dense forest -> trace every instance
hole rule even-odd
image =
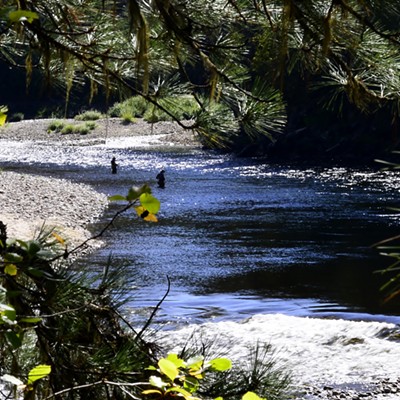
[[[370,163],[377,157],[388,157],[398,144],[399,86],[399,24],[400,12],[396,2],[385,0],[352,1],[348,0],[212,1],[198,0],[193,2],[161,0],[147,2],[138,0],[36,1],[18,1],[8,0],[3,2],[0,15],[1,50],[0,54],[1,88],[0,103],[9,107],[9,116],[22,113],[26,118],[73,114],[83,109],[96,108],[103,111],[116,102],[138,94],[163,111],[172,119],[180,119],[176,112],[183,96],[192,100],[196,105],[190,124],[199,134],[206,146],[237,151],[244,155],[266,155],[275,161]]]

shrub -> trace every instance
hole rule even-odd
[[[87,121],[89,122],[85,122],[85,128],[86,126],[89,130],[93,130],[96,129],[97,125],[98,126],[95,122],[91,121]]]
[[[70,124],[66,125],[64,125],[60,132],[62,135],[76,133],[76,127],[74,125]]]
[[[122,119],[124,124],[128,124],[133,123],[135,122],[135,118],[131,113],[127,112],[125,114],[124,112],[121,116]]]
[[[96,128],[97,124],[92,121],[88,121],[83,124],[76,124],[78,125],[71,124],[67,124],[63,122],[59,121],[54,121],[48,126],[47,131],[50,133],[55,132],[63,134],[61,135],[72,134],[78,134],[85,135]]]
[[[137,96],[126,99],[124,102],[116,103],[109,109],[109,115],[112,117],[124,118],[124,122],[132,122],[133,117],[140,117],[151,123],[161,121],[171,121],[173,118],[153,104],[148,102],[142,96]],[[194,118],[199,109],[199,106],[195,99],[190,96],[168,96],[158,100],[159,104],[169,110],[178,120],[182,120]]]
[[[54,132],[61,132],[65,125],[65,123],[56,120],[50,123],[47,129],[47,132],[51,133]]]
[[[109,109],[109,115],[112,117],[124,118],[124,116],[128,115],[132,117],[142,117],[146,111],[148,107],[148,103],[143,97],[139,96],[135,96],[122,101],[124,102],[116,103]]]
[[[74,118],[75,120],[80,121],[94,121],[99,119],[103,117],[103,115],[101,112],[94,110],[89,110],[85,112],[77,115]]]

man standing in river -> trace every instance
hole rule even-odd
[[[116,174],[117,172],[117,168],[118,164],[116,163],[116,159],[114,156],[111,161],[111,166],[112,174]]]
[[[158,182],[158,187],[163,188],[164,190],[165,186],[165,170],[163,169],[157,174],[156,178]]]

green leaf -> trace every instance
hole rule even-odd
[[[139,198],[142,193],[140,188],[137,187],[133,187],[129,189],[128,194],[126,197],[128,201],[133,201]]]
[[[5,336],[8,342],[16,349],[22,346],[22,335],[19,335],[12,331],[7,331],[6,333],[5,331]]]
[[[24,10],[17,10],[15,11],[10,11],[8,15],[8,19],[13,23],[25,21],[27,21],[31,24],[34,20],[39,18],[38,14],[35,12]]]
[[[51,370],[51,366],[49,365],[38,365],[31,370],[28,375],[28,385],[32,384],[33,383],[38,380],[43,378],[50,374]]]
[[[124,201],[128,200],[127,197],[120,195],[113,195],[115,196],[111,196],[107,199],[110,201]]]
[[[36,268],[28,268],[27,272],[34,277],[40,278],[43,277],[44,273],[43,271]]]
[[[167,360],[171,361],[177,368],[180,368],[185,365],[185,361],[180,358],[179,358],[177,354],[171,353],[167,355]]]
[[[217,358],[208,362],[209,365],[212,370],[222,372],[222,371],[226,371],[232,368],[232,363],[230,359],[224,358]]]
[[[33,256],[37,254],[41,249],[41,245],[36,241],[29,241],[28,244],[28,254],[29,256]]]
[[[140,202],[143,207],[151,213],[156,215],[160,208],[160,201],[150,194],[148,193],[144,193],[140,195]]]
[[[36,317],[24,317],[26,318],[22,318],[18,321],[21,322],[35,324],[42,321],[42,318]]]
[[[24,258],[20,255],[16,253],[6,253],[4,257],[4,261],[10,263],[18,263],[22,261],[23,259]]]
[[[10,307],[9,309],[3,311],[2,314],[3,315],[9,319],[11,321],[15,321],[16,319],[16,312],[14,308]]]
[[[253,392],[247,392],[242,396],[242,400],[264,400],[264,399],[260,397],[256,394]]]
[[[199,379],[196,378],[191,376],[186,376],[184,380],[183,386],[184,388],[185,389],[192,393],[196,392],[198,390],[200,383],[199,384]]]
[[[161,372],[169,378],[172,382],[178,377],[179,373],[179,371],[175,364],[167,359],[163,359],[159,360],[158,365],[160,369]]]

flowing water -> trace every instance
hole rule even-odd
[[[400,173],[396,172],[337,168],[298,168],[270,165],[262,159],[242,158],[210,152],[159,145],[150,147],[140,138],[109,140],[105,143],[80,146],[1,142],[0,162],[3,167],[69,179],[89,184],[108,195],[125,194],[130,186],[150,183],[154,194],[162,203],[158,224],[144,223],[132,214],[122,215],[107,236],[107,246],[90,256],[90,267],[101,270],[111,251],[113,265],[124,265],[130,272],[133,283],[127,288],[133,296],[126,311],[135,325],[143,323],[166,292],[169,280],[171,285],[169,294],[160,307],[154,322],[162,326],[166,335],[173,331],[174,343],[179,343],[205,323],[207,334],[219,333],[225,346],[236,339],[242,349],[251,341],[262,339],[283,348],[283,357],[297,365],[299,378],[305,381],[360,382],[382,375],[395,376],[400,369],[400,344],[386,339],[398,328],[400,307],[395,303],[383,305],[379,287],[389,277],[374,273],[391,262],[370,245],[399,233],[399,215],[390,208],[399,206]],[[166,189],[158,189],[154,177],[162,166],[166,169]],[[317,369],[322,358],[329,367],[329,357],[336,357],[342,368]],[[114,155],[119,165],[118,175],[111,175],[110,160]],[[106,212],[105,219],[110,219],[122,204],[113,204]]]

